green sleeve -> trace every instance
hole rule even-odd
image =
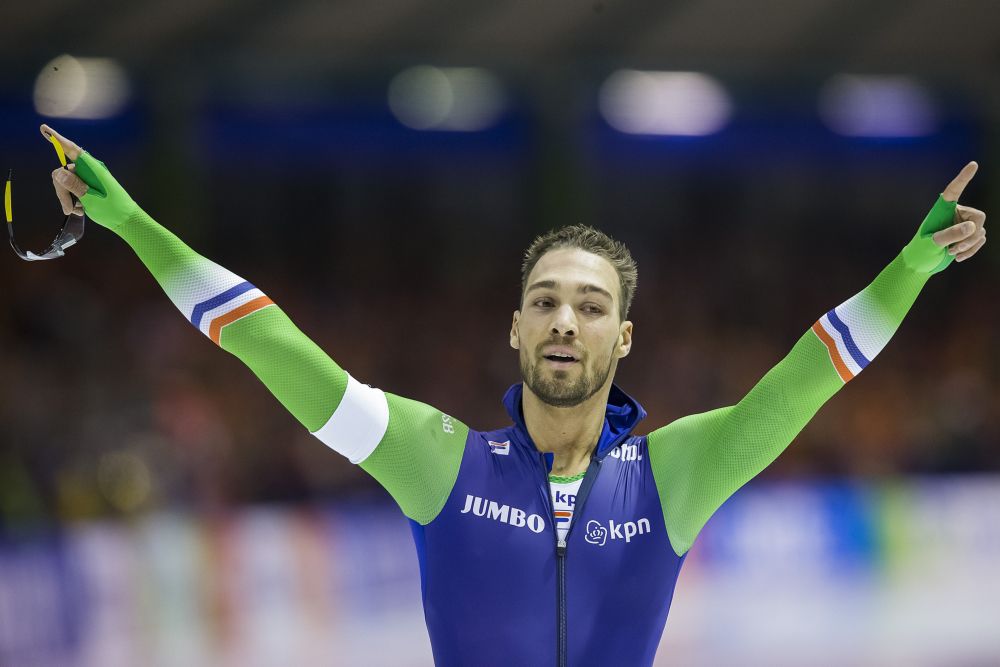
[[[468,431],[466,425],[425,404],[388,393],[358,382],[309,339],[270,298],[254,285],[204,257],[146,214],[128,195],[103,164],[85,152],[77,160],[77,173],[91,189],[80,199],[89,218],[115,232],[129,244],[182,314],[209,339],[244,362],[291,414],[315,437],[361,466],[387,489],[407,516],[423,524],[431,521],[443,506],[456,480]]]
[[[825,402],[866,367],[894,334],[930,276],[946,268],[954,258],[930,238],[933,233],[951,224],[956,204],[939,198],[910,243],[863,291],[823,315],[802,335],[785,358],[767,372],[738,404],[684,417],[648,434],[649,457],[671,544],[678,556],[686,552],[710,516],[738,489],[770,464],[787,446]]]

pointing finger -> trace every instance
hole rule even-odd
[[[50,127],[46,124],[40,125],[40,133],[48,140],[50,136],[56,139],[61,145],[67,158],[71,161],[75,161],[83,150],[74,142],[64,137]]]
[[[952,202],[957,201],[959,197],[978,169],[978,164],[974,161],[968,163],[945,189],[942,194],[942,198],[946,201]]]

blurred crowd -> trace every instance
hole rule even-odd
[[[385,494],[372,478],[311,436],[240,362],[204,338],[176,310],[125,243],[91,221],[85,239],[62,260],[26,264],[9,252],[0,262],[0,517],[7,523],[139,513],[166,506],[214,513],[239,504]],[[412,189],[388,182],[309,181],[290,173],[251,195],[239,179],[217,172],[196,217],[179,217],[161,196],[137,197],[151,213],[203,254],[258,285],[344,368],[362,381],[433,405],[477,429],[496,428],[510,422],[499,400],[509,384],[520,381],[516,352],[507,345],[511,314],[518,305],[521,253],[535,235],[555,223],[531,212],[533,200],[507,196],[519,183],[477,185],[467,195],[434,189],[415,175]],[[873,226],[867,239],[835,222],[867,215],[864,196],[832,203],[791,196],[762,208],[755,190],[721,189],[712,218],[704,217],[705,192],[665,191],[643,200],[608,179],[588,221],[629,244],[639,264],[639,285],[630,318],[635,324],[633,353],[620,363],[616,382],[649,411],[637,432],[646,433],[682,416],[736,403],[824,312],[863,289],[915,232],[927,195],[898,203],[890,225]],[[975,258],[931,279],[895,337],[868,369],[826,404],[764,477],[880,476],[1000,470],[1000,369],[993,345],[1000,315],[983,301],[984,285],[995,281],[996,265],[989,246]]]

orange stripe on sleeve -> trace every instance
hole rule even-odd
[[[239,307],[215,318],[210,325],[209,336],[218,346],[220,344],[221,330],[223,327],[268,305],[273,305],[273,301],[267,296],[263,295],[246,303]]]
[[[827,348],[832,362],[839,375],[845,383],[849,382],[853,377],[851,372],[841,358],[835,342],[823,328],[818,319],[812,327],[813,332],[817,335]]]

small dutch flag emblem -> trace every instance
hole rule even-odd
[[[491,453],[499,455],[509,455],[510,440],[504,442],[500,442],[488,441]]]

